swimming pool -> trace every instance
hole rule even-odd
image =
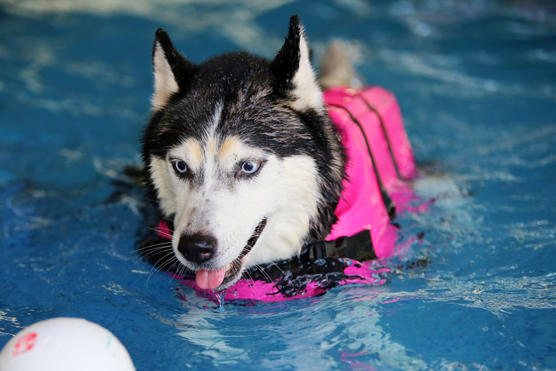
[[[419,1],[366,2],[357,0],[250,2],[190,1],[180,5],[172,1],[113,2],[107,6],[95,1],[76,2],[23,0],[0,2],[0,273],[0,348],[20,329],[39,320],[60,316],[83,317],[110,329],[125,345],[139,370],[216,369],[366,369],[395,370],[492,369],[547,370],[556,368],[556,190],[556,19],[552,5],[486,1]],[[123,166],[139,162],[139,137],[147,118],[152,85],[150,51],[156,27],[166,28],[178,48],[194,61],[241,48],[269,57],[281,46],[290,14],[300,14],[317,59],[330,38],[339,37],[350,42],[358,68],[367,83],[386,87],[398,96],[422,176],[413,186],[421,198],[436,200],[427,212],[399,216],[402,243],[423,232],[424,236],[390,264],[403,267],[386,285],[337,287],[322,297],[270,304],[226,303],[223,310],[143,262],[135,250],[136,233],[142,225],[139,194],[120,185]],[[408,268],[419,259],[429,259],[429,266]]]

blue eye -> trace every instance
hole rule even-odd
[[[174,168],[180,173],[185,173],[187,170],[187,165],[185,161],[180,160],[176,160],[172,162],[174,163]]]
[[[246,174],[252,174],[258,171],[259,167],[260,167],[260,163],[256,161],[246,161],[248,162],[244,162],[242,165],[241,171]]]

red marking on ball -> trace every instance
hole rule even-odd
[[[12,353],[13,356],[16,356],[22,353],[29,351],[34,347],[37,335],[37,333],[30,333],[21,337],[17,342]]]

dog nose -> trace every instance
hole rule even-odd
[[[189,261],[199,264],[206,262],[212,258],[216,249],[217,243],[216,239],[214,237],[200,234],[195,234],[191,235],[181,235],[177,250]]]

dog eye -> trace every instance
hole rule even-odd
[[[186,162],[181,160],[175,160],[174,162],[173,160],[174,168],[180,173],[184,173],[188,170]]]
[[[260,163],[255,161],[247,161],[242,164],[241,171],[246,174],[253,174],[258,171],[259,167],[260,167]]]

